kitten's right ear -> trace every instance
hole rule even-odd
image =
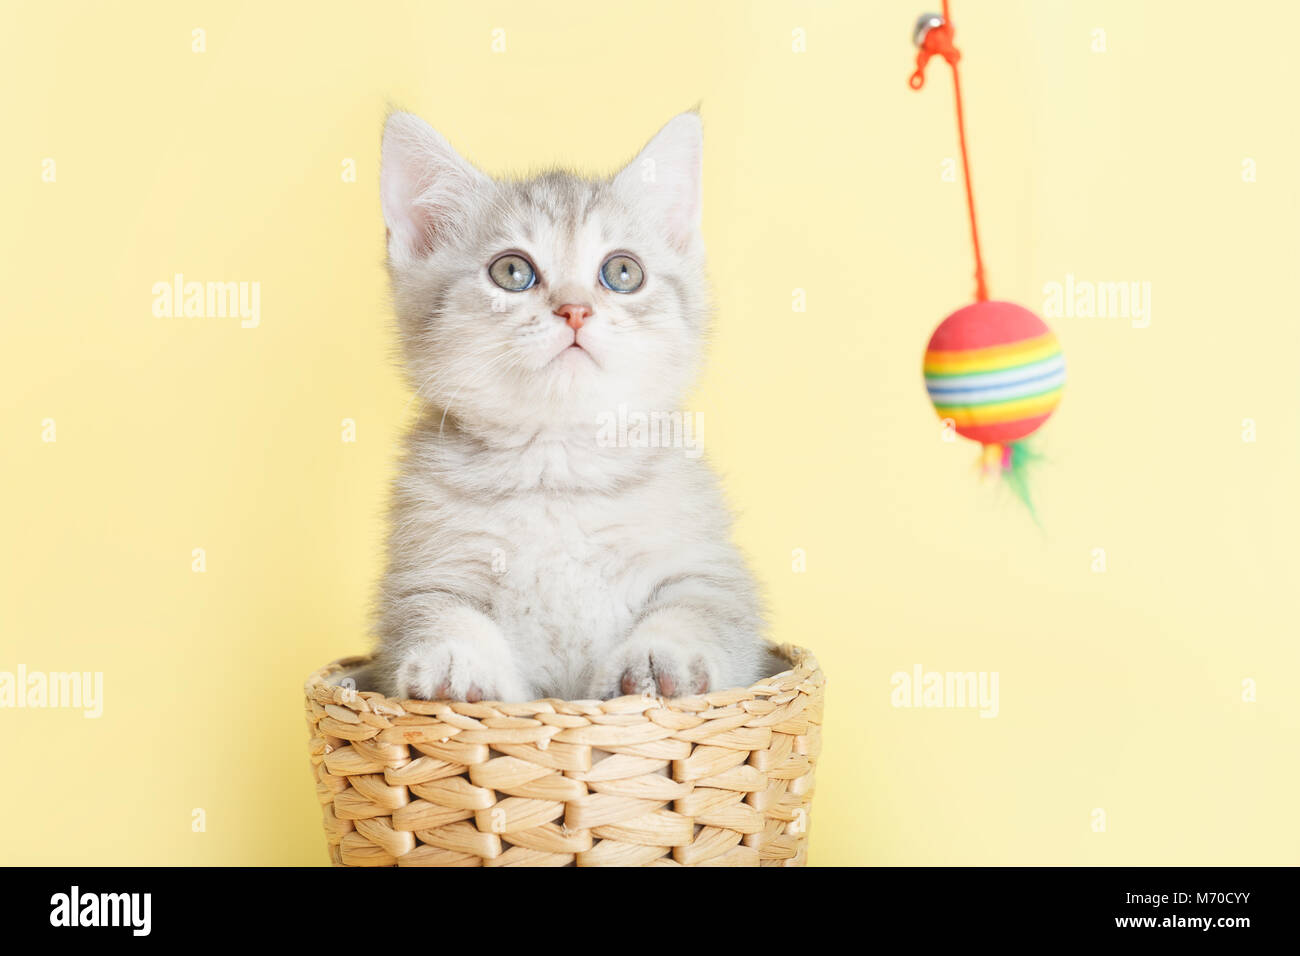
[[[491,180],[461,157],[442,136],[420,118],[410,113],[395,112],[387,119],[382,140],[380,188],[383,213],[388,230],[388,249],[390,261],[400,263],[423,257],[462,227],[467,217],[467,206],[479,192],[491,187]]]

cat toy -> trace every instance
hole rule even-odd
[[[909,84],[914,91],[923,88],[925,66],[935,56],[945,59],[952,71],[957,127],[974,255],[975,301],[944,318],[930,339],[923,359],[923,375],[930,399],[946,428],[981,445],[980,469],[984,475],[999,475],[1033,514],[1025,467],[1038,456],[1023,441],[1045,423],[1060,402],[1065,379],[1065,359],[1055,334],[1038,315],[1015,303],[989,299],[975,211],[958,66],[961,55],[955,46],[949,0],[943,0],[942,14],[923,14],[917,21],[913,39],[919,50]]]

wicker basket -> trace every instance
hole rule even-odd
[[[347,670],[366,664],[365,658],[343,659],[313,674],[305,686],[311,757],[331,861],[342,866],[461,866],[804,865],[815,764],[820,750],[824,676],[810,653],[788,645],[779,650],[793,667],[751,687],[673,700],[632,696],[603,701],[542,700],[520,704],[400,701],[334,684]]]

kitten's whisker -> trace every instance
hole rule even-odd
[[[437,403],[446,393],[446,389],[430,389],[435,385],[434,381],[438,374],[436,370],[416,386],[416,395],[423,395],[427,400]],[[477,350],[485,355],[493,352],[494,346],[490,344],[485,344]],[[468,358],[472,360],[478,359],[478,355],[471,353]]]
[[[439,434],[441,438],[445,424],[445,420],[455,400],[465,388],[481,378],[487,372],[503,359],[517,358],[511,350],[507,348],[483,364],[467,381],[463,383],[449,399],[444,407],[440,421]],[[512,364],[508,364],[503,368],[512,368]]]

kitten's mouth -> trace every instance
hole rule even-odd
[[[584,356],[599,368],[600,364],[595,358],[590,351],[585,348],[577,341],[575,336],[575,340],[560,350],[553,358],[552,362],[561,360],[571,356],[575,361],[580,356]]]

